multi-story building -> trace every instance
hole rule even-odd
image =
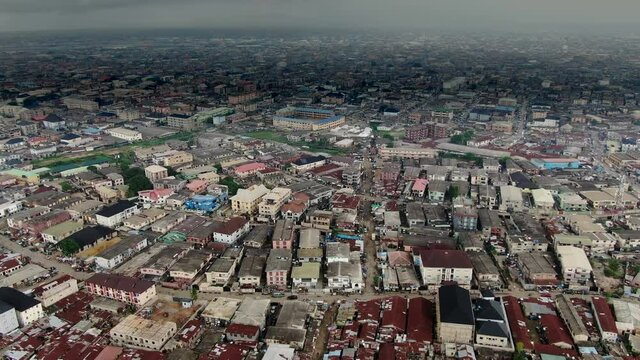
[[[295,223],[290,220],[283,219],[277,221],[272,237],[272,247],[275,249],[292,249],[294,243],[296,239],[296,234]]]
[[[500,187],[500,209],[505,210],[520,211],[523,207],[523,201],[522,190],[517,187],[509,185],[505,185]]]
[[[124,220],[130,217],[139,212],[137,205],[133,202],[126,200],[122,200],[112,205],[105,207],[96,213],[96,222],[101,225],[112,228],[119,226]]]
[[[291,196],[291,189],[288,188],[276,187],[264,196],[262,197],[261,201],[258,206],[259,220],[264,221],[274,221],[278,216],[281,208],[284,204]]]
[[[266,282],[267,286],[279,288],[286,288],[288,281],[288,277],[292,262],[292,254],[291,249],[272,249],[267,259],[265,271],[266,275]]]
[[[478,214],[478,209],[471,207],[458,207],[453,210],[453,226],[455,230],[462,230],[473,231],[477,230]]]
[[[0,303],[3,303],[13,308],[17,317],[17,320],[20,327],[24,327],[29,325],[41,318],[45,316],[41,302],[30,296],[23,293],[16,289],[8,287],[0,287]],[[5,314],[7,311],[7,306],[5,306]]]
[[[557,246],[556,251],[561,267],[564,282],[569,284],[570,288],[574,285],[577,286],[587,286],[591,278],[592,268],[590,263],[584,251],[580,248],[572,246]]]
[[[437,324],[437,335],[441,343],[473,344],[474,336],[474,328],[475,322],[471,300],[468,290],[456,285],[441,286],[438,291],[436,316]]]
[[[296,174],[300,174],[321,166],[325,165],[327,161],[326,157],[320,155],[315,156],[308,156],[302,157],[292,162],[291,166],[293,170]]]
[[[417,126],[412,126],[406,129],[405,134],[405,139],[415,142],[426,139],[428,139],[430,135],[429,128],[425,125],[415,125]]]
[[[171,114],[167,116],[167,125],[170,127],[188,130],[193,130],[198,129],[204,127],[206,118],[204,117],[193,116],[182,114]]]
[[[42,306],[46,308],[67,297],[79,291],[77,281],[76,279],[68,275],[62,275],[60,278],[39,286],[33,289],[33,293],[37,299],[41,301]]]
[[[467,254],[463,251],[459,250],[446,250],[430,249],[419,252],[420,262],[420,268],[424,285],[432,289],[436,289],[444,283],[455,282],[462,287],[466,288],[470,288],[473,272],[473,265]]]
[[[161,350],[165,343],[175,335],[177,331],[177,327],[176,323],[169,321],[159,321],[143,318],[136,315],[129,315],[111,329],[109,333],[111,342],[115,345],[124,346],[130,346],[159,351]]]
[[[247,189],[239,189],[237,193],[231,198],[232,206],[232,210],[236,213],[247,214],[251,215],[256,213],[258,210],[260,202],[263,196],[270,192],[264,185],[260,184],[261,185],[253,185]]]
[[[213,232],[213,240],[220,243],[228,244],[232,244],[234,243],[250,231],[250,224],[248,220],[240,216],[236,216],[238,217],[233,217],[225,221],[220,222],[214,227]]]
[[[403,147],[388,147],[383,145],[379,150],[379,155],[383,158],[389,159],[390,158],[420,159],[423,158],[433,158],[437,157],[438,151],[432,148],[425,148],[413,146],[414,147],[401,146]]]
[[[315,228],[321,230],[330,230],[333,217],[333,212],[329,211],[319,210],[315,210],[308,216],[307,221],[302,224],[304,227],[308,227]]]
[[[168,176],[168,169],[162,166],[158,165],[150,165],[145,168],[145,175],[152,183],[158,180],[169,177]]]
[[[97,273],[85,281],[85,287],[88,292],[95,295],[109,298],[130,304],[141,306],[148,302],[156,296],[156,288],[153,282],[148,281],[137,278],[113,274],[103,273]]]
[[[266,262],[266,258],[262,256],[247,255],[242,261],[240,268],[238,272],[238,281],[242,289],[243,288],[259,288],[261,285],[261,280],[262,276],[265,266]]]

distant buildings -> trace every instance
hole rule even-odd
[[[316,131],[330,129],[339,126],[344,125],[346,121],[345,117],[341,115],[336,115],[332,112],[328,110],[296,107],[287,107],[277,111],[275,116],[273,116],[273,126],[277,128],[295,130],[303,130]]]

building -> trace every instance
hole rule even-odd
[[[288,201],[291,196],[291,189],[279,187],[276,187],[268,193],[262,197],[261,201],[258,206],[259,220],[264,221],[275,221],[279,214],[282,207],[286,201]]]
[[[69,109],[78,109],[88,111],[95,111],[99,110],[99,104],[95,101],[86,98],[71,96],[63,98],[63,104]]]
[[[384,159],[396,158],[411,159],[432,158],[436,158],[438,154],[438,150],[431,148],[424,148],[415,146],[389,147],[383,145],[379,150],[379,155]]]
[[[583,198],[577,194],[573,192],[566,192],[558,195],[558,204],[560,209],[564,211],[571,211],[582,212],[588,210],[588,202]]]
[[[524,279],[529,283],[541,286],[550,285],[555,285],[559,283],[557,272],[555,268],[554,261],[551,254],[540,252],[523,252],[518,254],[517,264],[518,268],[522,271]]]
[[[228,244],[232,244],[239,240],[243,236],[247,234],[251,230],[249,221],[243,217],[237,216],[229,219],[225,221],[219,222],[217,224],[213,229],[213,241]]]
[[[511,210],[512,211],[518,211],[522,210],[524,205],[523,202],[522,190],[517,187],[509,185],[499,186],[500,192],[500,210],[505,211]]]
[[[566,158],[546,158],[542,159],[532,159],[531,162],[536,166],[541,169],[547,170],[560,169],[575,169],[580,168],[580,161],[576,159]]]
[[[265,266],[266,262],[266,258],[263,256],[247,255],[243,259],[238,272],[238,281],[242,289],[243,288],[249,288],[253,289],[261,287],[261,280],[262,276]]]
[[[273,126],[282,129],[315,131],[326,130],[346,124],[346,118],[341,115],[337,115],[328,110],[320,109],[293,107],[287,107],[277,111],[275,116],[273,116]]]
[[[591,279],[592,269],[591,265],[584,251],[578,247],[570,246],[556,246],[556,252],[561,266],[562,272],[563,280],[571,286],[576,285],[588,286]]]
[[[300,174],[319,167],[325,165],[327,161],[326,157],[319,155],[314,156],[305,156],[291,162],[291,166],[293,173]]]
[[[583,343],[589,341],[590,335],[585,324],[582,320],[576,309],[577,307],[569,296],[565,294],[556,295],[555,303],[556,307],[568,330],[574,342],[579,343]]]
[[[437,310],[436,314],[437,324],[437,332],[439,341],[445,343],[472,344],[474,339],[474,332],[475,322],[470,295],[468,290],[455,285],[447,285],[439,288],[437,299]]]
[[[177,331],[177,327],[176,323],[169,321],[158,321],[150,319],[146,319],[136,315],[129,315],[111,329],[109,333],[111,342],[115,345],[122,346],[130,346],[159,351],[163,348],[164,344],[175,335]]]
[[[46,308],[51,306],[57,302],[79,291],[77,280],[69,275],[63,275],[57,279],[39,286],[33,289],[33,294],[42,304],[42,306]]]
[[[138,235],[129,235],[111,247],[95,255],[95,262],[97,266],[103,269],[113,269],[140,252],[148,246],[148,240],[146,236]]]
[[[321,230],[326,231],[330,229],[333,218],[333,212],[320,210],[315,210],[307,217],[307,221],[301,224],[303,227],[307,227],[314,228]]]
[[[152,183],[157,181],[158,180],[169,177],[168,176],[168,169],[162,166],[158,165],[150,165],[145,168],[145,175]]]
[[[532,189],[531,194],[533,199],[533,203],[536,208],[537,209],[544,212],[548,212],[553,210],[555,205],[555,201],[551,192],[551,191],[544,189]]]
[[[294,288],[298,289],[302,288],[309,289],[314,289],[318,287],[321,277],[320,272],[321,264],[313,262],[306,262],[298,266],[293,266],[291,273],[292,284]]]
[[[0,301],[0,335],[5,335],[10,333],[17,329],[20,325],[18,321],[17,314],[13,306],[3,301]]]
[[[478,209],[471,207],[458,207],[453,210],[453,226],[455,230],[477,231],[478,213]]]
[[[205,126],[206,117],[202,117],[186,115],[182,114],[171,114],[167,116],[167,126],[187,130],[193,130],[201,128]]]
[[[593,296],[591,299],[591,304],[598,328],[603,340],[609,342],[616,343],[618,340],[618,333],[619,333],[614,316],[607,300],[605,297]]]
[[[122,224],[123,221],[128,218],[139,212],[137,205],[133,202],[126,200],[122,200],[112,205],[107,206],[102,209],[96,213],[96,222],[101,225],[112,228],[114,228]]]
[[[12,327],[12,318],[6,314],[8,312],[7,307],[8,306],[12,307],[15,311],[18,323],[21,328],[29,325],[41,318],[45,316],[41,302],[32,297],[27,295],[16,289],[8,287],[0,287],[0,304],[4,304],[5,311],[2,318],[6,318],[11,322],[3,327],[7,328]]]
[[[326,274],[329,289],[333,291],[350,292],[360,292],[364,287],[364,283],[362,269],[360,262],[352,260],[348,262],[340,261],[332,262],[327,265]]]
[[[269,191],[264,185],[260,184],[261,185],[253,185],[247,189],[238,189],[237,194],[231,197],[232,209],[235,213],[247,214],[251,215],[258,212],[259,207],[262,197],[269,193]]]
[[[291,249],[272,249],[267,259],[265,271],[266,277],[266,285],[271,287],[282,288],[286,288],[288,281],[288,277],[292,262],[292,254]]]
[[[272,247],[275,249],[292,249],[293,245],[296,240],[297,236],[295,225],[294,221],[288,220],[278,220],[276,223],[275,228],[272,235]]]
[[[264,163],[254,162],[243,164],[238,166],[233,169],[233,173],[237,176],[242,178],[251,176],[256,174],[262,170],[266,169],[268,167]]]
[[[423,285],[427,286],[431,289],[436,289],[444,283],[454,282],[465,288],[470,288],[473,272],[473,265],[466,252],[459,250],[446,250],[431,249],[419,251],[420,263],[420,268],[423,281]]]
[[[114,128],[105,129],[104,132],[105,133],[116,138],[122,139],[129,142],[137,141],[142,140],[142,135],[140,132],[120,127]]]
[[[69,220],[62,223],[53,226],[48,228],[41,233],[42,239],[47,242],[55,244],[67,237],[75,233],[83,228],[83,223],[84,222],[80,221]]]
[[[486,347],[492,349],[514,351],[514,346],[511,339],[511,335],[504,307],[501,300],[489,299],[482,298],[475,300],[473,308],[473,316],[476,322],[475,333],[475,342],[476,346]]]
[[[97,273],[85,281],[85,289],[90,293],[95,295],[109,298],[130,304],[141,306],[145,304],[156,296],[156,288],[154,283],[152,282],[136,278],[113,274],[101,273]]]

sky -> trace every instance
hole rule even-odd
[[[88,29],[159,28],[230,28],[253,29],[257,28],[360,29],[398,30],[413,29],[472,29],[518,31],[578,29],[614,29],[620,27],[640,29],[640,0],[0,0],[0,31],[77,30]]]

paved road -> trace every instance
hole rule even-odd
[[[374,293],[374,280],[378,273],[376,265],[376,244],[373,238],[375,227],[374,218],[371,209],[371,200],[365,196],[362,213],[362,224],[366,226],[367,230],[364,239],[364,247],[367,271],[367,278],[365,281],[365,285],[364,294],[370,294]],[[367,153],[364,157],[363,168],[364,177],[363,181],[362,192],[365,194],[370,194],[373,183],[374,172]],[[375,143],[371,143],[373,148]]]
[[[67,274],[72,276],[77,279],[82,280],[89,278],[92,274],[84,272],[76,272],[70,265],[58,262],[53,259],[47,259],[47,256],[39,252],[34,252],[17,244],[16,242],[12,241],[5,235],[0,235],[0,246],[1,246],[13,252],[21,254],[30,258],[31,262],[42,266],[46,268],[54,267],[62,274]]]

